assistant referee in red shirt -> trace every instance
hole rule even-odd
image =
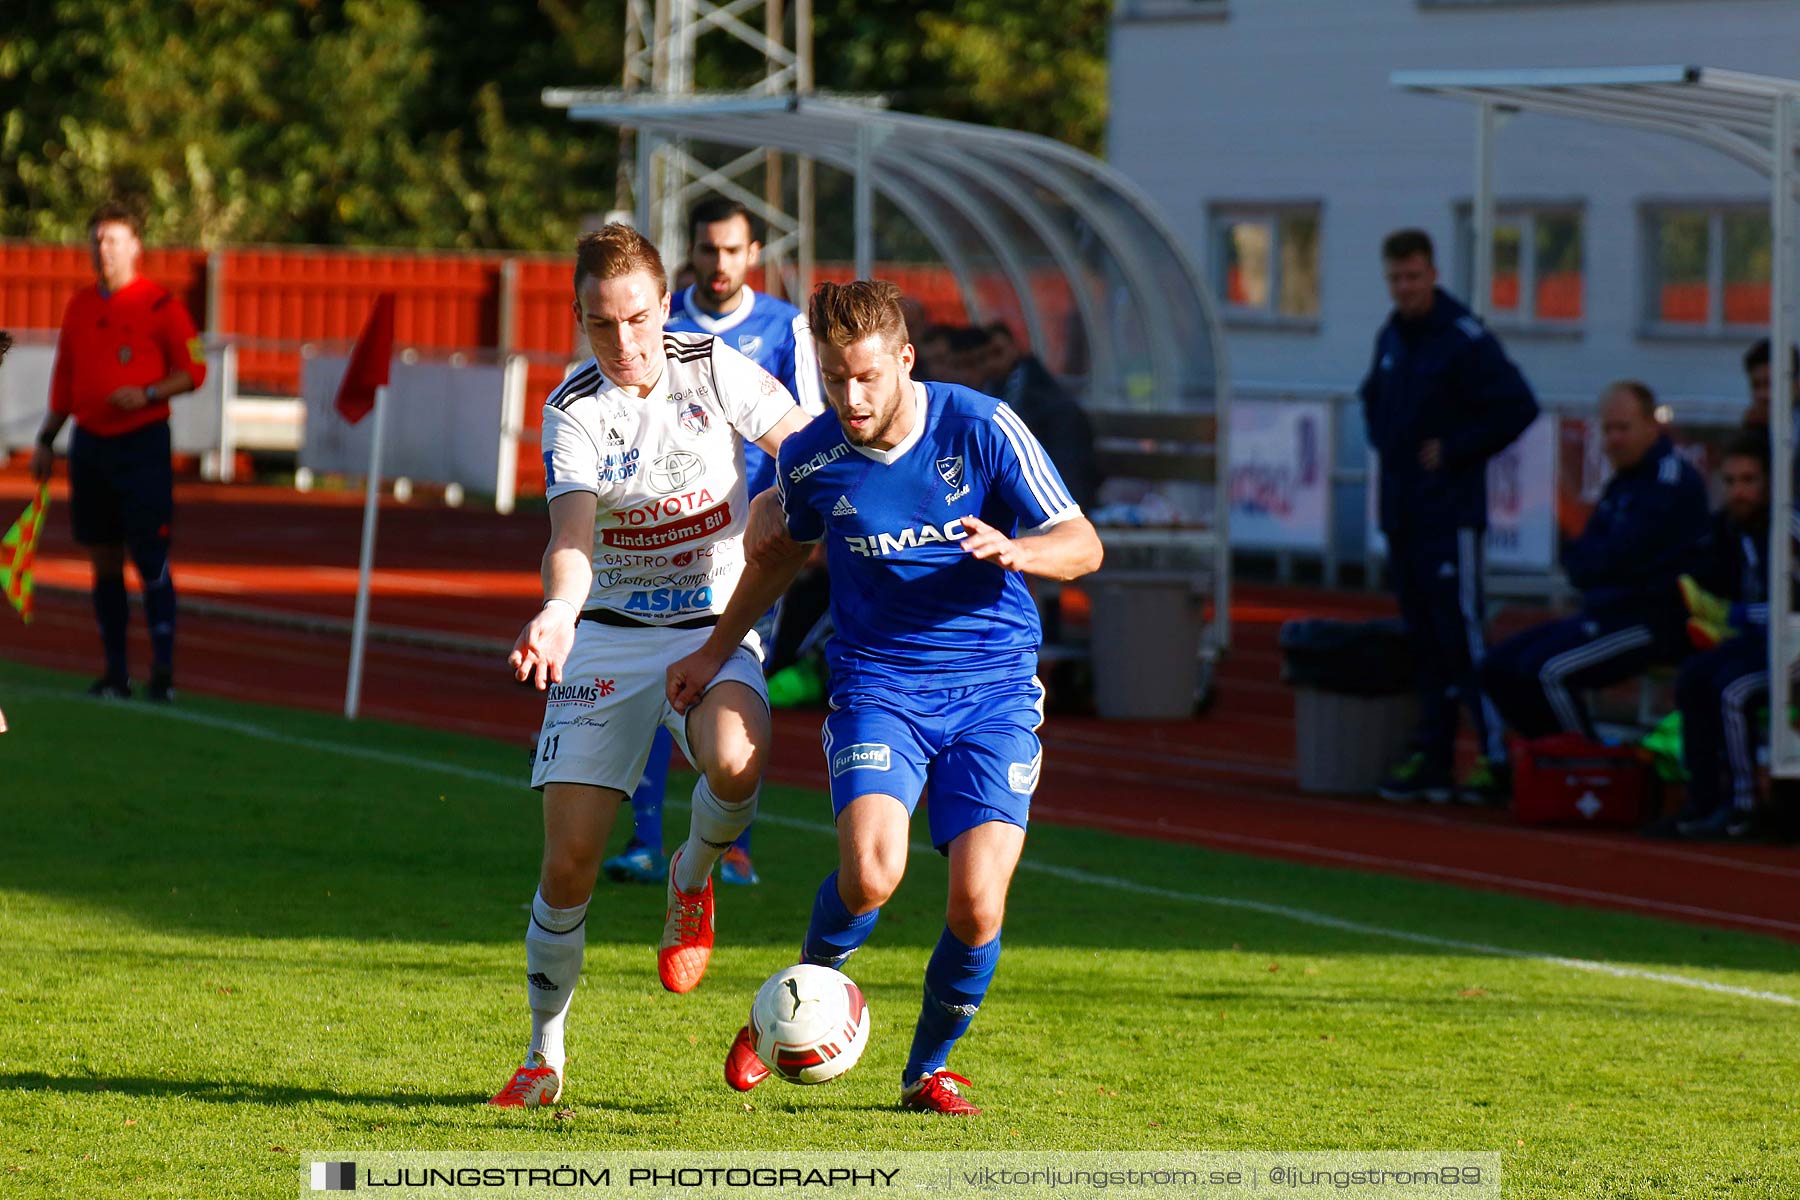
[[[93,214],[88,227],[97,284],[81,290],[68,305],[59,334],[49,404],[30,462],[34,479],[50,478],[55,436],[71,417],[76,425],[70,448],[71,517],[75,539],[88,548],[93,567],[92,595],[105,658],[105,671],[89,688],[90,695],[121,700],[131,696],[127,654],[128,606],[123,567],[127,551],[141,578],[153,655],[147,698],[164,703],[173,699],[173,653],[176,598],[168,564],[173,507],[169,399],[197,388],[206,378],[200,341],[184,305],[165,288],[137,274],[142,245],[137,215],[122,206],[107,204]]]

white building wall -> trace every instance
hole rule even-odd
[[[1379,242],[1392,229],[1416,224],[1433,235],[1444,284],[1457,292],[1455,239],[1457,206],[1470,200],[1477,110],[1469,103],[1400,92],[1387,82],[1393,70],[1692,64],[1800,78],[1800,4],[1790,0],[1552,0],[1449,4],[1417,0],[1240,0],[1192,7],[1226,14],[1198,19],[1131,19],[1132,0],[1121,0],[1113,31],[1109,158],[1159,203],[1212,275],[1209,206],[1240,201],[1318,201],[1321,206],[1321,312],[1311,327],[1274,330],[1229,319],[1227,337],[1233,384],[1352,388],[1366,369],[1373,334],[1389,308],[1379,266]],[[1578,200],[1584,205],[1585,317],[1579,333],[1500,332],[1509,350],[1546,398],[1585,399],[1612,377],[1641,376],[1677,407],[1700,398],[1730,402],[1744,394],[1738,360],[1750,337],[1646,336],[1643,326],[1642,204],[1656,200],[1768,201],[1766,179],[1712,150],[1674,138],[1558,118],[1519,114],[1506,120],[1496,140],[1496,195],[1499,201]],[[1166,12],[1181,0],[1147,0]]]

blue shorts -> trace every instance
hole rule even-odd
[[[170,425],[162,420],[118,436],[94,435],[77,426],[71,441],[69,456],[71,525],[75,540],[82,545],[122,544],[150,538],[169,539],[173,510],[173,481]]]
[[[867,794],[886,794],[900,801],[911,815],[929,785],[928,823],[932,843],[942,852],[957,835],[982,824],[998,820],[1024,828],[1041,769],[1042,747],[1035,731],[1042,724],[1044,690],[1035,677],[944,689],[911,689],[896,685],[848,687],[834,694],[822,734],[835,817],[857,797]]]

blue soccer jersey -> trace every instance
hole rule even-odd
[[[825,412],[817,359],[806,317],[799,309],[774,297],[744,287],[739,305],[732,312],[715,316],[702,310],[693,298],[693,287],[680,290],[671,299],[670,316],[664,327],[670,331],[712,334],[762,367],[782,383],[807,416]],[[745,468],[752,497],[773,484],[774,464],[758,446],[745,443]]]
[[[847,439],[834,413],[820,417],[782,444],[777,482],[790,535],[799,542],[824,541],[832,583],[831,610],[836,632],[827,649],[835,692],[904,675],[948,686],[1031,677],[1042,636],[1037,613],[1023,576],[963,552],[961,517],[972,515],[1008,535],[1045,530],[1080,513],[1044,450],[1018,416],[1003,402],[958,385],[914,383],[915,427],[903,442],[887,451],[858,446]]]

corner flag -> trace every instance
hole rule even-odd
[[[0,541],[0,590],[27,624],[33,619],[33,590],[32,567],[40,534],[49,505],[49,488],[43,484],[34,499]]]
[[[388,385],[394,338],[395,295],[389,291],[379,294],[352,351],[335,400],[337,411],[351,424],[357,423],[375,407],[377,389]]]

